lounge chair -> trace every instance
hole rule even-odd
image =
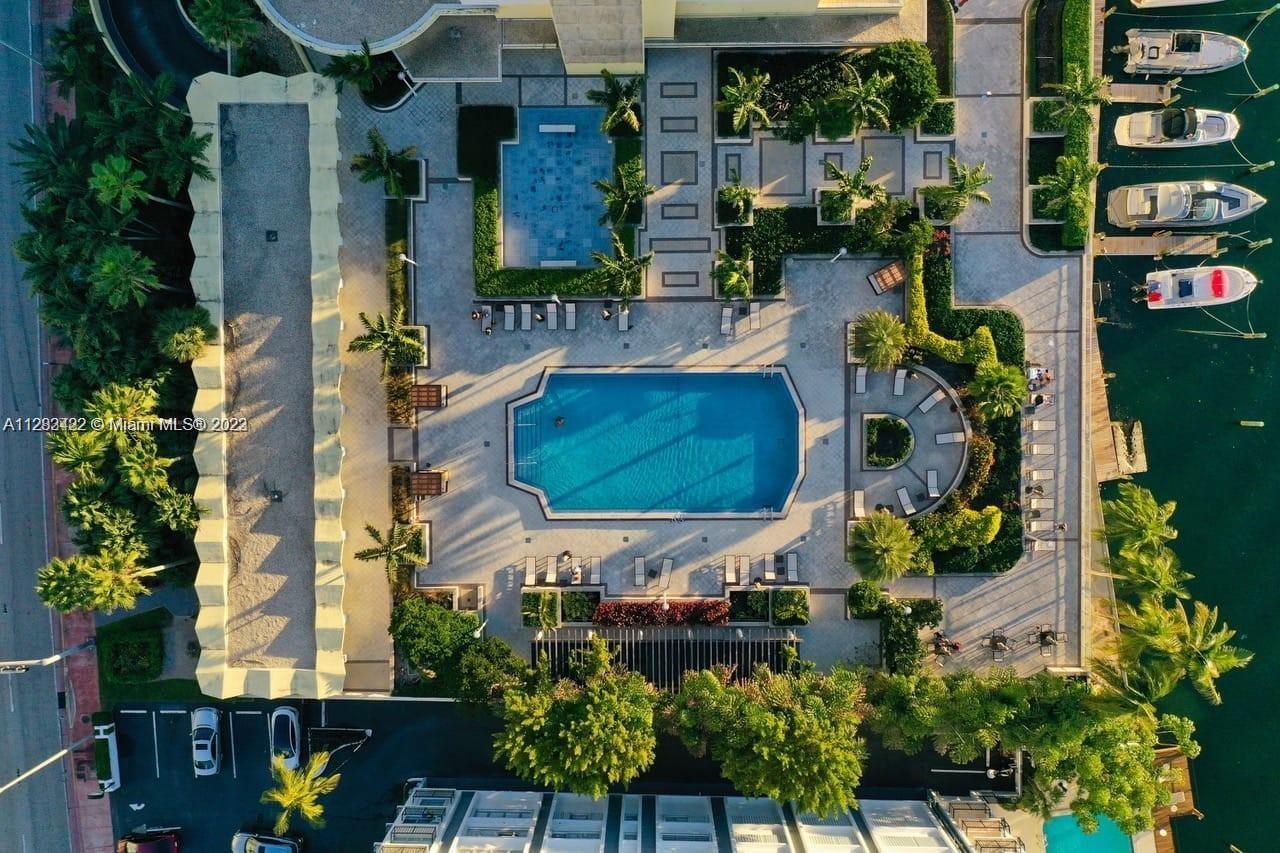
[[[537,586],[537,558],[530,556],[525,557],[523,586]]]
[[[865,494],[863,490],[855,490],[853,493],[853,518],[858,519],[866,518],[865,499]]]
[[[670,585],[670,579],[674,563],[673,558],[664,558],[661,565],[659,581],[659,590],[666,591]]]
[[[504,329],[507,331],[513,331],[515,328],[515,310],[514,305],[508,304],[503,306],[504,310]]]
[[[1031,538],[1031,550],[1034,552],[1051,552],[1056,551],[1057,542],[1054,540],[1046,540]]]
[[[761,306],[759,302],[750,302],[750,313],[749,328],[752,330],[759,330],[761,327]]]
[[[749,583],[751,572],[751,558],[747,555],[739,555],[737,559],[739,583],[745,585]]]
[[[1049,532],[1054,529],[1054,525],[1052,521],[1041,519],[1038,519],[1029,521],[1028,526],[1029,530],[1034,533],[1039,532]]]
[[[725,586],[732,586],[738,584],[737,568],[738,563],[736,555],[724,555],[724,582]]]
[[[728,305],[723,305],[722,309],[720,331],[721,335],[725,336],[729,336],[733,334],[732,307]]]
[[[1032,422],[1032,431],[1056,431],[1057,424],[1055,420],[1044,419],[1046,420],[1036,420]]]
[[[1031,479],[1034,481],[1054,480],[1055,473],[1053,469],[1036,469],[1031,472]]]
[[[634,582],[635,586],[642,587],[646,585],[647,579],[646,574],[645,557],[641,556],[634,557]]]
[[[629,309],[621,310],[617,313],[618,331],[624,332],[629,330]]]
[[[934,498],[940,497],[940,492],[938,480],[938,471],[930,468],[927,472],[927,487],[929,497]]]
[[[904,394],[907,371],[901,368],[896,370],[894,381],[894,388],[893,392],[895,396],[901,396]]]
[[[589,558],[590,568],[590,583],[593,585],[601,585],[601,566],[602,558],[597,556]]]
[[[1043,497],[1032,497],[1029,502],[1030,509],[1035,510],[1050,510],[1054,508],[1055,502],[1053,498]]]
[[[945,392],[942,388],[938,388],[932,394],[927,397],[919,404],[918,408],[921,413],[927,413],[938,403],[942,401],[946,396]]]
[[[776,554],[769,553],[764,555],[763,577],[765,582],[770,583],[776,581]]]
[[[943,445],[961,443],[965,443],[965,436],[964,432],[951,432],[947,433],[940,433],[935,435],[935,441],[937,445]]]
[[[786,555],[786,565],[787,579],[789,583],[799,583],[798,568],[798,554],[795,552],[788,552]]]
[[[1033,443],[1030,448],[1031,455],[1049,455],[1053,453],[1055,448],[1054,444]]]
[[[558,305],[554,302],[548,302],[546,306],[547,326],[549,330],[556,330],[558,327]]]
[[[855,394],[864,394],[866,391],[866,382],[868,370],[865,365],[859,364],[855,370]]]
[[[545,565],[544,582],[548,585],[554,585],[558,584],[558,570],[559,560],[558,556],[550,555],[545,558]]]
[[[521,303],[521,330],[527,331],[532,329],[532,305],[528,303]]]
[[[917,512],[911,500],[907,487],[899,487],[896,492],[898,498],[902,508],[907,515],[912,515]]]
[[[565,328],[571,331],[576,330],[576,303],[569,303],[565,305]]]

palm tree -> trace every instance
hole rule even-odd
[[[586,94],[587,100],[606,107],[606,113],[601,125],[601,133],[611,133],[621,125],[627,128],[633,133],[639,133],[641,125],[636,108],[644,83],[644,75],[633,76],[624,84],[619,82],[616,76],[605,68],[600,71],[605,89],[591,89]]]
[[[895,581],[911,569],[918,550],[918,543],[907,522],[888,511],[881,510],[872,513],[854,526],[850,544],[850,559],[864,578],[876,583],[887,583]]]
[[[340,93],[345,82],[353,82],[362,93],[369,93],[384,81],[387,71],[375,62],[367,40],[362,40],[360,51],[333,57],[320,73],[336,81],[336,90]]]
[[[882,309],[875,309],[859,316],[854,325],[854,340],[851,346],[854,356],[863,360],[871,371],[888,371],[902,361],[907,345],[907,337],[905,325],[898,316]]]
[[[192,21],[203,36],[214,45],[223,48],[227,54],[227,75],[232,74],[232,49],[244,46],[258,32],[259,24],[248,0],[194,0],[189,10]]]
[[[973,166],[965,165],[952,156],[949,160],[950,183],[943,186],[926,187],[921,191],[925,196],[940,208],[943,215],[939,217],[949,223],[966,210],[970,203],[975,201],[988,206],[991,202],[990,194],[983,188],[992,181],[994,176],[989,172],[985,161]]]
[[[10,146],[19,154],[16,164],[20,170],[28,199],[46,192],[65,200],[83,191],[86,160],[92,152],[92,139],[81,121],[68,122],[60,114],[45,126],[27,125],[23,136]]]
[[[382,374],[384,378],[393,366],[410,364],[421,360],[423,350],[422,339],[403,325],[404,313],[403,308],[397,307],[389,318],[379,311],[372,323],[364,312],[359,312],[359,318],[366,331],[352,340],[348,346],[348,352],[380,352],[382,356]]]
[[[86,113],[86,121],[102,139],[110,139],[115,152],[129,154],[151,148],[160,138],[185,132],[183,115],[170,106],[175,97],[176,81],[169,73],[160,73],[153,82],[142,75],[128,75],[121,84],[113,86],[104,106]]]
[[[199,134],[189,131],[163,134],[143,155],[146,171],[173,196],[177,195],[192,175],[208,181],[213,180],[213,174],[206,160],[206,153],[211,140],[211,134]]]
[[[84,405],[85,415],[102,420],[101,429],[113,436],[117,448],[126,446],[135,425],[153,423],[157,417],[155,413],[159,402],[157,392],[153,389],[119,383],[112,383],[97,390]]]
[[[274,825],[274,833],[279,836],[287,832],[291,818],[295,812],[315,828],[322,828],[324,807],[319,803],[319,798],[334,791],[340,782],[340,774],[323,775],[329,759],[329,752],[313,753],[302,769],[288,769],[280,756],[273,756],[271,771],[276,787],[267,790],[261,797],[261,803],[278,805],[283,810]]]
[[[92,294],[114,310],[131,306],[144,307],[151,292],[162,287],[156,275],[154,262],[126,244],[114,243],[106,246],[96,255],[95,264],[88,276]]]
[[[823,160],[826,180],[836,182],[833,188],[824,188],[820,193],[820,206],[824,220],[831,222],[840,222],[848,220],[853,217],[855,203],[859,201],[875,200],[887,194],[881,185],[868,183],[866,178],[872,163],[872,157],[863,157],[857,170],[851,173],[842,169],[829,160]]]
[[[180,363],[187,363],[199,357],[204,351],[209,342],[216,338],[218,332],[213,326],[207,310],[201,304],[188,307],[175,307],[162,310],[156,314],[153,327],[153,339],[159,352],[166,357]]]
[[[712,278],[717,283],[726,302],[732,299],[750,299],[753,291],[752,280],[752,271],[750,266],[751,252],[749,246],[744,248],[742,259],[735,258],[718,249],[715,254],[715,261],[712,271]]]
[[[983,417],[990,419],[1010,416],[1017,411],[1026,394],[1027,382],[1020,369],[1016,366],[997,363],[991,363],[978,366],[968,388],[969,393],[974,401],[977,412]]]
[[[1170,550],[1162,546],[1152,549],[1144,549],[1126,545],[1106,561],[1110,576],[1127,591],[1141,595],[1150,595],[1162,601],[1170,596],[1180,599],[1190,598],[1184,583],[1194,578],[1192,574],[1183,570],[1175,554]]]
[[[1044,201],[1044,208],[1051,213],[1063,212],[1069,208],[1086,208],[1092,201],[1092,183],[1105,168],[1105,164],[1094,163],[1075,155],[1064,155],[1057,159],[1055,172],[1042,176],[1039,181],[1047,191],[1047,196]]]
[[[1067,71],[1067,78],[1063,83],[1048,84],[1050,88],[1056,90],[1063,98],[1063,105],[1054,111],[1054,115],[1062,119],[1064,125],[1068,126],[1080,120],[1092,123],[1092,111],[1094,107],[1110,104],[1112,100],[1109,90],[1111,80],[1110,76],[1090,74],[1082,65],[1071,65]]]
[[[1253,658],[1253,653],[1228,644],[1237,632],[1223,623],[1218,627],[1218,610],[1196,600],[1193,616],[1188,617],[1184,606],[1180,604],[1175,607],[1181,617],[1183,643],[1174,656],[1174,662],[1190,676],[1194,687],[1210,704],[1221,704],[1222,698],[1217,688],[1216,680],[1226,672],[1246,666]]]
[[[390,529],[385,536],[371,524],[366,524],[365,529],[372,540],[376,543],[374,547],[364,549],[356,552],[355,558],[365,561],[379,561],[384,563],[389,583],[394,592],[401,590],[407,585],[407,574],[413,567],[422,563],[426,557],[422,551],[422,537],[418,528],[412,525],[393,523]]]
[[[92,610],[109,613],[119,609],[133,609],[139,596],[150,593],[141,580],[170,568],[192,561],[186,560],[150,567],[139,566],[142,555],[135,550],[107,549],[95,554],[79,555],[65,560],[56,558],[37,573],[36,592],[46,604],[63,612],[74,610]]]
[[[855,66],[847,65],[848,80],[829,97],[846,117],[845,124],[851,124],[850,133],[855,134],[864,127],[875,127],[887,129],[891,126],[887,101],[894,79],[892,74],[881,75],[878,71],[864,80]]]
[[[371,151],[353,156],[350,165],[351,171],[357,174],[362,183],[371,183],[382,180],[386,195],[401,199],[407,198],[406,178],[416,174],[416,147],[408,146],[397,151],[392,151],[378,128],[371,128],[366,135]]]
[[[46,434],[46,446],[53,462],[68,471],[81,477],[94,478],[105,459],[109,443],[108,436],[101,431],[93,430],[57,430]]]
[[[770,80],[770,75],[753,68],[748,77],[736,68],[730,68],[729,72],[735,82],[723,86],[721,90],[722,99],[715,104],[718,111],[731,113],[732,119],[732,127],[735,133],[740,132],[754,120],[766,128],[771,126],[770,116],[762,103]]]
[[[149,201],[161,203],[182,210],[190,210],[186,205],[154,195],[147,191],[147,176],[124,155],[114,154],[108,156],[104,161],[92,164],[89,184],[100,202],[113,207],[125,214],[131,213],[136,205]]]
[[[643,205],[644,199],[656,191],[655,187],[644,182],[643,164],[637,159],[631,159],[615,167],[614,179],[612,183],[602,180],[595,181],[594,186],[602,192],[605,211],[598,220],[600,224],[612,223],[616,225],[627,222],[632,209],[638,209]]]
[[[203,511],[191,495],[179,491],[170,486],[165,486],[150,496],[156,507],[156,519],[175,532],[194,532],[197,528]]]
[[[157,447],[150,434],[142,433],[121,450],[118,470],[126,484],[136,492],[146,495],[152,495],[169,486],[167,469],[177,460],[159,456]]]
[[[1103,536],[1108,539],[1117,539],[1132,549],[1153,551],[1163,548],[1166,542],[1177,538],[1177,531],[1168,523],[1177,506],[1173,500],[1158,504],[1150,490],[1125,481],[1118,486],[1118,498],[1103,501],[1104,523]]]
[[[83,557],[74,556],[66,559],[54,558],[38,571],[35,590],[43,603],[64,613],[76,610],[92,610],[97,599],[92,576]]]
[[[1114,650],[1123,662],[1137,663],[1154,655],[1172,658],[1181,647],[1184,629],[1180,608],[1167,607],[1158,599],[1153,596],[1144,596],[1135,603],[1122,601],[1117,604],[1119,631],[1114,643]]]
[[[645,272],[655,257],[652,252],[639,257],[632,256],[616,231],[612,233],[614,252],[612,257],[602,252],[592,252],[592,257],[600,267],[600,273],[607,280],[610,294],[622,301],[623,310],[628,310],[631,299],[640,294]]]

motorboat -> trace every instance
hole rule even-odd
[[[1238,185],[1206,181],[1137,184],[1119,187],[1107,195],[1107,218],[1112,225],[1129,228],[1154,227],[1211,226],[1236,220],[1258,210],[1267,200],[1259,194]]]
[[[1240,38],[1220,33],[1196,30],[1163,30],[1131,29],[1126,32],[1128,57],[1124,69],[1129,74],[1187,75],[1211,73],[1232,67],[1244,61],[1249,53],[1248,45]]]
[[[1212,110],[1167,108],[1160,110],[1128,114],[1117,118],[1114,133],[1117,145],[1138,148],[1175,148],[1205,146],[1233,140],[1241,129],[1237,116],[1227,112]]]
[[[1146,278],[1147,304],[1150,309],[1205,307],[1227,304],[1244,298],[1256,288],[1258,280],[1250,271],[1234,266],[1211,266],[1205,267],[1157,271],[1149,273]]]
[[[1200,5],[1207,5],[1215,3],[1222,2],[1222,0],[1131,0],[1133,6],[1137,9],[1146,9]]]

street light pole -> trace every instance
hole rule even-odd
[[[91,637],[85,641],[56,654],[38,659],[0,661],[0,674],[6,673],[11,674],[27,672],[32,666],[48,666],[76,653],[94,647],[97,638]]]
[[[8,49],[28,60],[44,69],[43,63],[25,51],[13,46],[2,40],[0,40],[0,46]]]

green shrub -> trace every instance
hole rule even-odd
[[[1065,140],[1061,138],[1040,138],[1028,140],[1028,165],[1027,176],[1029,184],[1039,184],[1045,175],[1055,172],[1057,159],[1063,155],[1065,148]]]
[[[768,590],[738,590],[729,592],[730,616],[730,621],[768,621],[770,613],[769,609],[770,599]]]
[[[920,125],[921,132],[932,135],[944,136],[954,134],[956,117],[955,101],[941,100],[934,103]]]
[[[943,613],[943,604],[941,599],[933,598],[922,598],[918,599],[910,599],[905,602],[912,608],[911,620],[919,627],[936,627],[941,624]]]
[[[590,623],[601,598],[600,593],[595,591],[567,591],[562,592],[560,596],[561,618],[563,622],[582,623]]]
[[[988,308],[953,308],[953,269],[951,260],[942,252],[934,251],[928,253],[922,261],[923,300],[929,327],[940,334],[952,339],[963,339],[979,334],[982,328],[986,328],[997,357],[1002,363],[1020,365],[1025,361],[1025,335],[1021,321],[1013,311]],[[971,355],[979,355],[986,351],[986,340],[971,345]]]
[[[526,627],[542,629],[550,629],[556,627],[559,622],[559,611],[558,594],[554,592],[544,591],[540,592],[523,592],[521,598],[522,624]]]
[[[1047,219],[1051,220],[1059,218],[1059,214],[1048,209],[1048,204],[1052,197],[1051,191],[1045,187],[1037,187],[1032,189],[1031,194],[1031,199],[1032,217],[1036,219]]]
[[[968,460],[965,475],[954,494],[961,503],[968,504],[974,501],[978,494],[983,491],[990,477],[995,461],[995,447],[990,438],[980,432],[975,432],[970,439],[968,449]]]
[[[790,626],[808,625],[810,620],[808,592],[804,589],[777,589],[772,592],[771,601],[771,620],[775,625]]]
[[[1062,27],[1062,52],[1064,80],[1073,67],[1078,67],[1086,74],[1092,73],[1093,54],[1092,0],[1066,0],[1063,8]],[[1061,233],[1063,245],[1070,248],[1084,247],[1092,230],[1093,210],[1093,197],[1091,193],[1086,203],[1072,206],[1066,211]],[[1092,130],[1090,121],[1082,119],[1071,123],[1067,128],[1064,143],[1064,154],[1089,160],[1092,156],[1091,140]]]
[[[476,614],[451,610],[419,596],[411,596],[396,604],[392,611],[389,631],[396,647],[411,666],[432,681],[456,687],[458,655],[473,640],[472,633],[480,625]]]
[[[162,674],[164,659],[163,629],[158,626],[149,626],[115,632],[99,637],[97,647],[99,662],[104,669],[104,675],[112,681],[124,683],[151,682]]]
[[[847,604],[850,614],[854,618],[862,619],[879,618],[881,607],[886,597],[877,584],[871,581],[863,580],[850,586],[847,593]]]
[[[962,548],[975,548],[991,543],[998,533],[1002,523],[1002,513],[999,507],[990,505],[977,510],[961,505],[956,500],[949,500],[946,506],[939,510],[913,520],[912,526],[923,547],[931,552]]]
[[[506,643],[495,637],[487,637],[466,646],[459,659],[459,682],[458,697],[464,701],[479,704],[487,704],[498,700],[506,689],[523,682],[528,666]]]
[[[1066,129],[1063,119],[1058,113],[1062,106],[1062,100],[1037,100],[1032,107],[1032,128],[1033,132],[1050,133],[1062,132]]]
[[[866,463],[871,468],[890,468],[904,461],[912,452],[914,441],[910,428],[902,419],[895,417],[877,417],[867,419],[864,425]]]
[[[877,47],[858,58],[864,79],[872,73],[891,74],[895,79],[886,99],[891,128],[895,132],[901,132],[918,125],[928,114],[939,96],[936,70],[928,48],[919,42],[907,39],[901,39]]]

